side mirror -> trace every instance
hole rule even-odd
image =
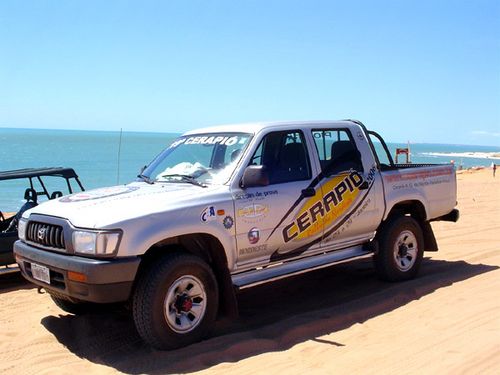
[[[265,186],[269,185],[269,175],[265,166],[259,165],[249,165],[245,170],[242,178],[240,182],[240,187],[243,188]]]

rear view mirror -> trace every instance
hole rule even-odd
[[[269,185],[269,175],[265,166],[259,165],[249,165],[245,170],[242,178],[240,183],[240,187],[245,188],[254,187],[265,186]]]

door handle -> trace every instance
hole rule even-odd
[[[316,192],[314,188],[310,187],[312,188],[307,188],[302,190],[301,192],[303,197],[311,197],[315,196]]]

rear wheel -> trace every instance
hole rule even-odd
[[[374,257],[375,266],[379,277],[384,280],[391,281],[398,281],[407,280],[415,277],[418,272],[423,257],[424,241],[422,231],[418,222],[414,219],[408,216],[398,216],[388,221],[383,227],[379,236],[379,251]]]
[[[218,307],[218,293],[217,282],[210,267],[199,258],[188,254],[174,253],[159,260],[143,273],[138,281],[133,298],[133,317],[138,332],[145,342],[158,349],[172,349],[184,346],[200,340],[207,335],[214,324]]]

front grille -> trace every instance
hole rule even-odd
[[[62,226],[57,225],[49,224],[31,221],[28,224],[27,232],[26,233],[28,241],[34,242],[43,246],[60,249],[65,249],[64,235]]]

